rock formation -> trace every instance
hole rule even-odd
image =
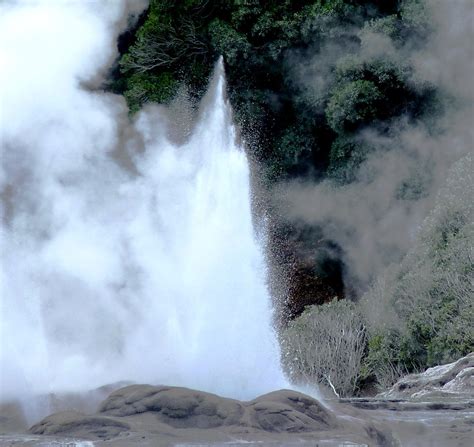
[[[468,397],[473,398],[474,394],[474,352],[452,363],[436,366],[428,369],[422,373],[409,375],[402,378],[387,391],[380,394],[376,397],[391,399],[404,399],[408,398],[417,399],[425,399],[443,397]]]
[[[235,440],[293,442],[329,439],[339,442],[351,442],[369,446],[394,446],[398,445],[389,432],[379,424],[373,422],[337,417],[335,413],[314,398],[295,391],[285,390],[276,391],[246,402],[231,399],[204,392],[184,388],[146,385],[130,385],[115,391],[101,403],[97,414],[89,415],[74,411],[64,411],[52,414],[30,428],[29,432],[34,435],[60,436],[96,441],[101,441],[101,445],[127,446],[142,445],[173,445],[177,442],[219,442]]]

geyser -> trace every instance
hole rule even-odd
[[[2,263],[0,278],[1,304],[1,393],[3,399],[57,391],[89,389],[119,380],[186,386],[244,399],[287,385],[280,367],[278,344],[273,330],[270,299],[265,282],[265,264],[260,238],[265,230],[255,231],[252,220],[248,162],[244,150],[238,146],[229,105],[225,98],[225,79],[222,60],[218,64],[196,127],[185,143],[178,145],[166,138],[166,127],[157,110],[143,111],[133,126],[125,123],[122,99],[81,89],[80,80],[90,78],[110,54],[110,23],[99,16],[106,10],[77,3],[50,8],[41,4],[3,11],[4,32],[27,34],[9,57],[28,57],[37,44],[46,49],[41,73],[23,72],[17,88],[13,65],[7,98],[12,108],[11,120],[2,120],[2,229],[0,235]],[[117,163],[115,152],[127,144],[119,139],[126,125],[145,142],[143,151],[130,144],[126,149],[134,166],[132,172]],[[13,25],[16,19],[31,25],[16,31]],[[59,54],[67,46],[73,56],[61,60]],[[43,22],[34,20],[35,14],[49,18]]]

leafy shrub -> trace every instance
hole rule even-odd
[[[387,11],[388,15],[382,17],[378,17],[366,22],[363,32],[370,32],[388,36],[397,47],[401,47],[408,44],[415,45],[422,43],[429,35],[432,31],[432,23],[430,23],[430,15],[426,10],[426,5],[424,0],[404,0],[399,2],[399,10],[391,14]]]
[[[372,149],[368,144],[360,139],[341,136],[336,139],[332,144],[329,157],[328,176],[340,184],[350,183],[356,180],[359,166],[366,160],[368,154]]]
[[[399,13],[403,27],[401,36],[404,37],[410,35],[418,38],[412,40],[422,40],[429,36],[432,31],[433,25],[430,21],[430,15],[426,9],[426,4],[425,0],[404,0],[401,4]]]
[[[332,129],[339,133],[354,131],[376,119],[379,114],[378,111],[383,98],[382,94],[373,82],[364,80],[355,80],[336,88],[332,93],[326,109],[326,114],[327,120]]]
[[[413,69],[407,63],[395,60],[387,56],[383,58],[378,57],[365,60],[352,56],[341,58],[336,67],[336,92],[349,83],[362,80],[373,83],[377,89],[379,96],[384,101],[378,101],[374,115],[378,121],[389,120],[404,114],[419,118],[432,109],[435,98],[435,89],[429,83],[418,83],[414,81]]]
[[[131,113],[138,111],[145,103],[149,102],[166,103],[174,97],[178,88],[178,83],[172,74],[168,72],[163,72],[157,75],[147,73],[134,73],[128,80],[128,88],[124,94],[129,106]]]
[[[275,145],[273,169],[278,171],[280,177],[287,173],[294,174],[299,170],[301,171],[308,168],[310,165],[312,154],[312,143],[311,135],[308,135],[308,130],[301,126],[294,126],[284,130],[277,140]]]
[[[210,37],[211,44],[217,53],[223,55],[228,64],[234,65],[248,58],[252,49],[251,45],[243,34],[238,32],[229,24],[219,19],[214,19],[210,24],[208,29]]]
[[[363,362],[363,375],[364,379],[373,377],[377,385],[380,389],[386,389],[393,385],[400,377],[416,369],[414,368],[408,370],[400,356],[402,351],[401,347],[402,343],[400,331],[391,328],[390,330],[373,333],[368,342],[368,353]]]
[[[336,80],[338,83],[349,82],[361,79],[373,82],[379,89],[385,93],[395,90],[402,90],[407,88],[407,84],[411,75],[411,70],[409,66],[392,60],[388,57],[383,59],[378,58],[367,60],[361,60],[352,56],[341,59],[338,63],[336,69]]]
[[[356,390],[361,371],[361,363],[366,344],[366,332],[356,307],[353,303],[344,300],[331,302],[320,306],[309,306],[303,314],[291,322],[282,335],[283,360],[292,380],[298,383],[306,383],[330,385],[341,396],[353,395]]]
[[[366,23],[362,31],[363,33],[368,32],[375,33],[387,36],[392,40],[396,40],[399,36],[401,23],[397,15],[393,14],[384,17],[373,19],[367,22]]]

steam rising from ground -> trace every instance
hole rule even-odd
[[[0,34],[2,119],[1,123],[2,165],[0,189],[2,196],[1,342],[0,361],[2,398],[66,389],[85,389],[122,379],[193,387],[240,398],[249,398],[286,384],[280,369],[278,347],[271,326],[271,308],[265,284],[265,263],[252,226],[248,166],[245,154],[235,143],[235,133],[224,91],[225,87],[222,63],[218,67],[198,123],[189,140],[178,147],[167,139],[167,122],[164,108],[151,108],[141,114],[133,126],[129,124],[123,98],[86,90],[82,85],[93,83],[113,57],[118,28],[126,9],[121,2],[55,2],[37,1],[3,5],[0,9]],[[141,1],[127,7],[138,12]]]
[[[389,135],[382,135],[375,129],[366,129],[359,137],[377,149],[369,158],[362,168],[357,182],[336,189],[331,183],[283,185],[276,194],[279,200],[283,199],[290,219],[302,221],[311,225],[318,224],[324,229],[326,236],[338,242],[345,253],[344,260],[348,268],[349,282],[356,287],[364,288],[383,268],[394,262],[398,262],[407,251],[422,220],[433,206],[436,193],[445,180],[449,167],[463,155],[472,151],[474,138],[474,84],[471,79],[474,68],[473,26],[474,18],[474,4],[468,0],[449,2],[429,0],[427,6],[435,33],[421,50],[413,41],[408,41],[400,48],[396,48],[387,36],[364,30],[360,33],[361,47],[358,57],[364,60],[380,56],[397,60],[409,60],[415,68],[413,83],[432,82],[442,90],[447,108],[445,115],[436,122],[434,129],[420,122],[413,124],[403,117],[392,127]],[[299,79],[316,96],[327,87],[328,78],[331,74],[330,66],[342,54],[347,54],[347,48],[324,48],[312,61],[300,64]],[[420,197],[402,199],[399,194],[401,185],[414,181],[424,191]]]

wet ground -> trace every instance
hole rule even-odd
[[[474,447],[474,398],[426,400],[380,399],[351,399],[329,400],[324,403],[338,418],[340,430],[333,428],[331,434],[322,432],[306,433],[264,433],[252,430],[234,431],[223,428],[204,430],[194,428],[164,432],[159,430],[151,430],[145,415],[137,416],[137,422],[145,424],[143,431],[132,430],[113,439],[85,440],[75,436],[50,436],[26,434],[20,430],[17,434],[0,429],[0,447],[162,447],[200,447],[204,446],[223,447],[257,446],[262,447],[363,447],[396,445],[404,447]],[[373,436],[364,441],[360,434],[370,429],[375,426],[384,434],[390,435],[396,441],[392,444]],[[361,427],[351,432],[351,427]]]

